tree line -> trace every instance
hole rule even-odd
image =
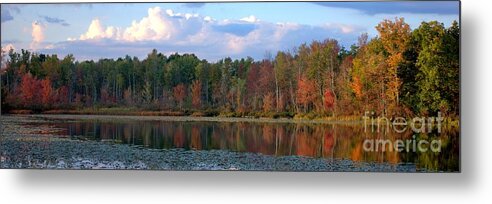
[[[122,58],[78,61],[71,54],[60,59],[57,55],[38,54],[23,49],[20,53],[9,50],[1,76],[2,111],[21,109],[40,111],[59,109],[75,109],[101,107],[129,107],[141,110],[155,110],[211,112],[244,116],[339,116],[360,116],[366,111],[371,111],[379,115],[394,116],[430,115],[440,112],[448,116],[459,116],[459,30],[459,24],[455,22],[448,28],[436,21],[422,22],[418,28],[412,30],[402,17],[383,21],[376,26],[377,36],[369,40],[367,34],[361,34],[357,43],[346,49],[333,39],[305,43],[291,50],[265,54],[265,59],[256,61],[250,57],[234,60],[228,57],[214,62],[209,62],[192,54],[174,54],[167,56],[154,49],[142,60],[128,55]]]

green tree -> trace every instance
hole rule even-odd
[[[412,33],[419,45],[419,52],[416,65],[419,70],[417,77],[418,94],[419,99],[417,105],[420,112],[424,114],[434,114],[438,111],[445,113],[452,111],[457,112],[458,105],[459,91],[459,28],[456,22],[447,30],[443,24],[436,21],[424,22]]]

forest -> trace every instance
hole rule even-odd
[[[366,110],[389,117],[396,116],[434,115],[439,111],[445,116],[458,118],[460,103],[460,28],[456,21],[447,28],[438,21],[423,22],[413,31],[403,18],[382,21],[375,27],[378,33],[376,37],[369,39],[367,34],[360,35],[357,43],[348,48],[342,47],[336,39],[328,39],[306,43],[287,51],[266,54],[263,60],[255,60],[250,57],[239,59],[224,58],[212,63],[191,54],[174,54],[167,56],[154,49],[143,59],[127,56],[116,59],[104,59],[85,61],[76,61],[73,55],[64,56],[50,55],[22,50],[18,53],[12,50],[2,54],[1,88],[2,112],[29,111],[35,113],[56,113],[84,111],[97,114],[99,110],[117,109],[132,112],[157,112],[164,115],[185,115],[208,116],[316,118],[362,116]]]

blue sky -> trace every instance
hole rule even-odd
[[[303,43],[330,38],[337,39],[343,46],[347,47],[356,42],[359,35],[366,32],[372,37],[378,35],[374,27],[383,20],[402,16],[414,29],[423,21],[437,20],[448,26],[455,20],[459,20],[459,1],[426,2],[422,1],[410,2],[285,2],[269,3],[265,2],[247,3],[156,3],[72,4],[1,4],[1,45],[4,50],[12,47],[16,50],[27,49],[40,53],[64,55],[71,53],[79,60],[121,57],[127,55],[143,58],[154,48],[166,54],[177,53],[194,53],[203,58],[213,61],[228,56],[238,58],[250,56],[259,60],[268,52],[274,53],[279,50],[289,50]]]

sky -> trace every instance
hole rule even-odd
[[[76,60],[96,60],[102,58],[116,58],[128,55],[143,58],[154,48],[167,55],[175,53],[194,53],[200,58],[215,61],[224,57],[241,58],[249,56],[260,60],[268,53],[291,50],[303,43],[309,43],[314,40],[335,39],[343,46],[347,48],[354,44],[362,33],[368,33],[369,37],[377,36],[376,25],[385,19],[393,19],[397,17],[403,17],[413,30],[423,21],[438,21],[449,27],[454,20],[459,21],[459,1],[427,2],[423,1],[395,2],[269,2],[197,3],[142,3],[50,4],[1,4],[1,50],[15,50],[26,49],[37,53],[56,54],[61,57],[72,53]]]

